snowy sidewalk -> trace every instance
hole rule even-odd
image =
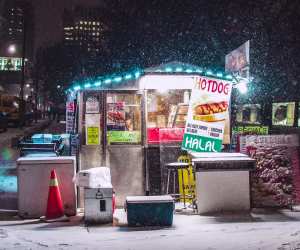
[[[120,249],[155,250],[162,249],[166,250],[189,249],[263,249],[278,249],[282,250],[293,249],[300,249],[300,213],[286,210],[276,212],[269,211],[257,210],[250,214],[231,214],[216,216],[182,215],[178,214],[174,214],[174,225],[170,228],[157,228],[153,229],[145,228],[129,228],[123,224],[119,226],[106,225],[100,226],[86,227],[83,222],[81,217],[73,217],[70,222],[63,222],[50,224],[42,223],[37,220],[19,220],[15,219],[6,221],[0,221],[0,249],[110,249],[115,250]],[[123,221],[127,214],[122,210],[118,210],[116,214],[118,221]]]

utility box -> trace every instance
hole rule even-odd
[[[84,209],[85,213],[84,217],[87,224],[97,224],[112,223],[113,219],[113,189],[111,188],[84,188]]]
[[[57,176],[58,182],[62,198],[65,214],[69,216],[76,215],[77,206],[76,205],[76,189],[73,180],[75,174],[76,158],[68,156],[70,157],[22,157],[17,160],[18,188],[18,206],[19,216],[25,218],[38,218],[45,215],[46,211],[49,188],[51,170],[55,169]]]
[[[173,222],[174,200],[170,195],[163,195],[161,196],[129,196],[126,198],[127,220],[129,226],[171,226]]]

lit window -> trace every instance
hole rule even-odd
[[[86,25],[87,23],[85,20],[84,24]]]
[[[97,22],[93,22],[93,25],[97,24],[95,23]]]
[[[80,21],[80,25],[81,24],[84,22]]]

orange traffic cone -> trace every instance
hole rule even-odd
[[[46,214],[47,215],[41,219],[45,220],[46,222],[50,222],[66,220],[67,218],[64,214],[64,210],[62,201],[59,187],[57,177],[54,169],[51,172],[49,189],[47,207]]]

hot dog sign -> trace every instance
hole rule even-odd
[[[188,114],[183,141],[182,142],[182,149],[197,152],[217,152],[221,151],[226,117],[228,116],[228,110],[232,87],[232,83],[228,81],[204,77],[199,77],[195,78],[195,84],[191,94],[191,98],[189,104]]]

